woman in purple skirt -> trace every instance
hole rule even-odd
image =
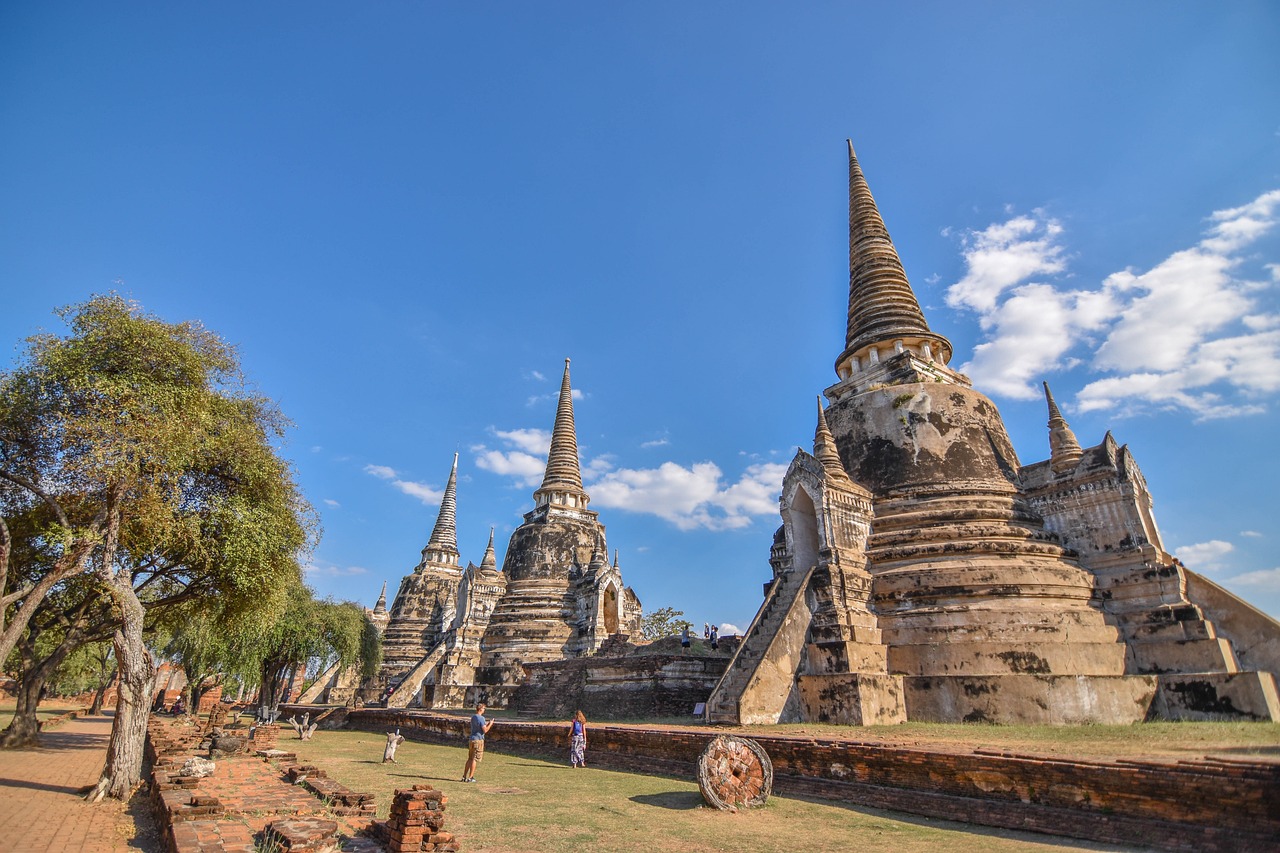
[[[585,751],[587,743],[586,726],[586,718],[581,710],[577,710],[569,725],[569,731],[571,743],[571,752],[570,756],[571,764],[574,768],[585,767]]]

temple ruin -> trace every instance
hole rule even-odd
[[[707,706],[709,720],[742,724],[811,721],[865,724],[907,721],[1031,723],[1133,722],[1146,719],[1280,719],[1274,673],[1280,670],[1280,624],[1181,565],[1163,549],[1146,484],[1130,450],[1107,434],[1097,446],[1082,448],[1046,387],[1050,458],[1025,466],[1018,461],[996,406],[950,366],[951,342],[928,327],[850,143],[849,148],[850,275],[846,341],[835,363],[837,380],[819,401],[813,453],[798,451],[782,483],[781,522],[770,553],[771,575],[764,602]]]
[[[524,664],[566,660],[594,653],[610,636],[638,635],[643,608],[634,591],[624,585],[616,554],[610,564],[604,528],[583,486],[577,448],[568,358],[566,359],[544,480],[534,494],[534,506],[511,536],[501,572],[497,569],[492,530],[482,563],[460,569],[456,530],[456,453],[435,526],[417,566],[402,581],[389,613],[384,634],[381,678],[388,707],[460,708],[482,699],[494,707],[503,707],[524,678]]]

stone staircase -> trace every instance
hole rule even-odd
[[[386,700],[386,708],[405,708],[414,700],[426,679],[441,661],[449,647],[448,640],[453,634],[447,634],[406,674],[400,683]]]
[[[706,715],[708,722],[737,725],[779,722],[794,691],[795,676],[799,671],[811,615],[804,595],[816,569],[812,566],[802,572],[783,572],[772,586],[726,671],[708,700]],[[772,665],[762,666],[767,661]]]

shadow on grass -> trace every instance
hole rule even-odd
[[[633,802],[640,804],[675,810],[691,810],[699,808],[704,804],[700,792],[676,791],[655,794],[637,795],[628,799]]]
[[[980,837],[996,837],[1015,841],[1022,840],[1046,846],[1068,848],[1079,851],[1139,851],[1145,848],[1119,842],[1107,842],[1050,834],[1042,834],[1035,831],[968,823],[944,818],[939,818],[809,796],[787,795],[788,798],[857,813],[867,818],[888,820],[921,828]]]
[[[449,783],[456,783],[461,781],[458,777],[444,777],[410,773],[387,773],[388,778],[395,777],[420,781],[431,781]]]

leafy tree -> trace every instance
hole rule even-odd
[[[692,623],[683,618],[684,614],[682,610],[676,610],[670,607],[663,607],[644,615],[642,619],[641,631],[642,637],[648,640],[654,640],[664,637],[678,635],[687,627],[692,627]]]
[[[37,534],[49,549],[49,565],[29,580],[0,639],[1,659],[54,585],[88,571],[107,593],[117,614],[112,641],[120,674],[119,697],[105,769],[90,798],[127,796],[140,779],[143,745],[154,677],[153,660],[144,640],[149,607],[214,596],[230,610],[275,603],[284,585],[299,578],[298,556],[313,538],[314,519],[272,443],[282,437],[286,422],[270,400],[248,389],[233,347],[196,323],[166,324],[118,296],[109,294],[58,311],[71,330],[63,339],[47,333],[30,338],[26,355],[16,370],[0,374],[0,480],[7,514],[43,507],[50,519]]]
[[[316,658],[335,658],[341,666],[360,665],[362,674],[371,675],[376,671],[381,654],[380,641],[370,640],[369,631],[375,632],[362,607],[354,603],[317,600],[310,589],[299,583],[289,589],[288,602],[281,617],[263,631],[257,642],[260,673],[259,715],[263,719],[274,719],[293,675],[299,667]]]

